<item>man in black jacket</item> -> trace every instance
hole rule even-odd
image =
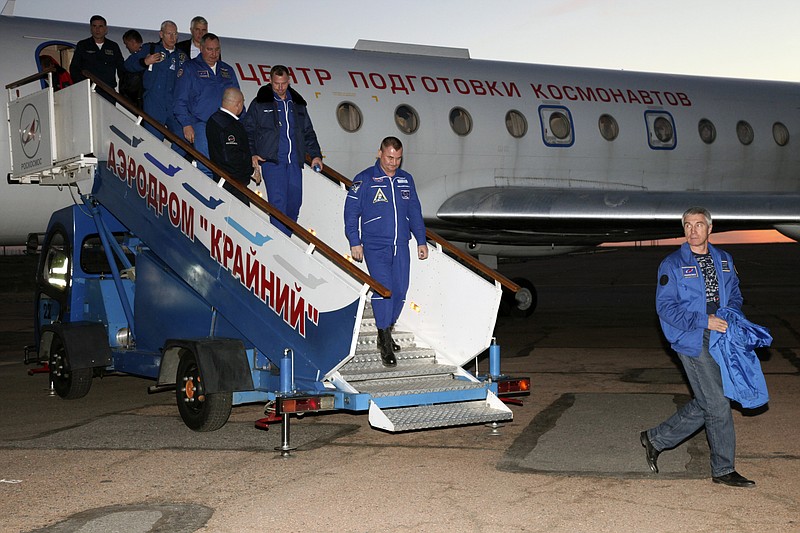
[[[117,87],[117,75],[121,78],[124,74],[123,65],[124,61],[120,48],[117,43],[105,38],[108,31],[106,19],[99,15],[93,15],[90,20],[90,25],[92,36],[77,43],[69,70],[74,84],[86,79],[81,72],[87,70],[113,89]],[[102,96],[113,103],[114,99],[102,91],[98,91]]]
[[[191,36],[188,40],[181,41],[176,44],[177,49],[183,51],[191,60],[200,55],[201,39],[208,31],[208,22],[203,16],[196,16],[191,20],[190,27],[190,32]]]
[[[222,107],[211,116],[206,124],[206,132],[208,140],[209,155],[212,162],[218,166],[229,176],[246,187],[252,179],[258,185],[262,181],[259,166],[253,163],[247,133],[238,119],[238,115],[243,111],[244,99],[242,92],[236,88],[228,88],[223,92]],[[247,205],[249,205],[249,200],[246,195],[226,181],[223,187]],[[215,174],[215,180],[221,177]]]
[[[270,73],[271,83],[261,88],[242,120],[249,137],[254,164],[260,163],[266,186],[269,202],[292,219],[297,221],[302,200],[302,169],[307,154],[312,158],[312,167],[318,171],[323,167],[321,150],[307,110],[307,105],[303,97],[289,86],[289,71],[284,65],[274,65]],[[293,231],[275,219],[271,223],[290,236]]]

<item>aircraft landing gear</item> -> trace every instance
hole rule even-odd
[[[537,306],[538,298],[536,288],[530,280],[523,278],[514,278],[513,281],[522,287],[516,294],[509,291],[505,291],[501,302],[500,311],[501,315],[523,318],[531,316]]]

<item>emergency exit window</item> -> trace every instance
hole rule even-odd
[[[652,150],[670,150],[675,148],[677,144],[677,135],[674,120],[670,113],[663,111],[646,111],[644,116],[646,125],[648,140],[648,144]]]

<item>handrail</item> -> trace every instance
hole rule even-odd
[[[521,287],[517,284],[498,272],[492,269],[458,248],[450,242],[431,230],[426,228],[426,235],[427,239],[435,242],[462,261],[491,279],[498,282],[509,290],[515,293],[519,291]],[[347,188],[352,187],[352,181],[341,174],[337,171],[326,165],[320,172],[328,178],[341,183]],[[306,154],[306,163],[311,165],[311,158]]]
[[[325,256],[351,275],[363,283],[367,284],[372,290],[386,298],[391,297],[391,291],[348,260],[324,242],[297,223],[253,191],[231,178],[221,169],[183,139],[179,138],[153,118],[139,109],[129,100],[118,93],[91,73],[85,70],[81,73],[103,91],[108,94],[129,111],[141,118],[161,133],[169,140],[180,147],[249,198],[252,204],[284,224],[306,243],[311,244]]]
[[[44,69],[42,71],[11,83],[5,86],[6,90],[17,88],[37,80],[42,79],[48,76],[48,74],[56,72],[56,68],[52,66]]]

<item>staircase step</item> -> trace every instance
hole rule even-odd
[[[413,347],[403,347],[400,352],[395,352],[396,360],[401,361],[411,362],[428,361],[435,365],[435,351],[429,348],[419,348]],[[369,350],[366,349],[362,351],[357,350],[353,358],[348,363],[345,368],[351,364],[366,363],[380,363],[380,353],[376,346]]]
[[[489,402],[481,400],[467,402],[427,405],[389,409],[381,409],[374,405],[370,409],[370,423],[375,427],[394,432],[431,428],[504,421],[513,419],[513,414],[506,408],[502,409],[492,406]]]
[[[385,377],[351,384],[361,393],[368,393],[374,398],[397,396],[480,389],[485,387],[484,383],[457,379],[449,375],[418,376],[393,378]]]
[[[352,383],[369,380],[387,378],[422,376],[439,375],[450,375],[457,371],[458,367],[451,365],[438,365],[431,359],[412,360],[408,359],[400,359],[396,367],[384,367],[378,355],[376,360],[360,361],[356,362],[352,360],[339,370],[342,377],[347,381]],[[358,389],[358,384],[353,385]]]
[[[377,351],[377,330],[373,330],[372,332],[365,332],[362,324],[362,329],[358,337],[356,353],[365,353],[371,351]],[[392,335],[394,341],[401,346],[401,351],[405,349],[414,348],[416,345],[416,339],[412,332],[397,332]]]

